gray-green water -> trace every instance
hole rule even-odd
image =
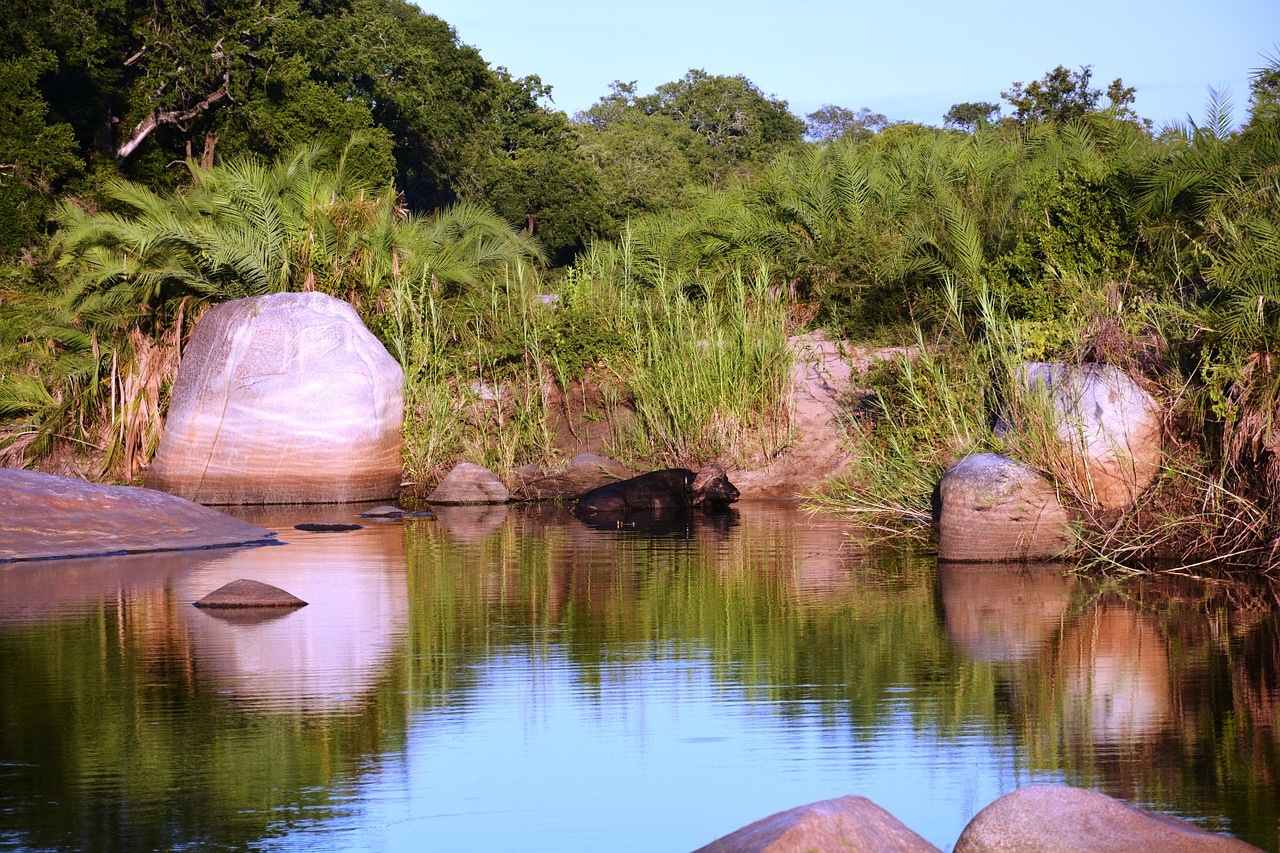
[[[350,519],[351,508],[262,511],[252,519],[279,529],[288,546],[0,566],[0,850],[686,851],[774,811],[845,794],[866,795],[945,850],[976,811],[1001,794],[1039,780],[1088,786],[1276,850],[1280,811],[1280,649],[1273,589],[1167,578],[1098,581],[1050,568],[947,567],[905,550],[863,548],[840,519],[808,519],[788,505],[744,504],[737,513],[652,529],[593,530],[555,507],[453,511],[440,518],[382,523],[351,533],[301,533],[294,522]],[[258,622],[230,621],[189,605],[224,582],[242,577],[275,583],[312,603],[299,611]]]

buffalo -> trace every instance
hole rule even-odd
[[[660,470],[596,488],[584,494],[573,508],[574,514],[581,518],[604,516],[619,516],[636,512],[641,512],[699,508],[704,509],[721,509],[738,500],[740,493],[729,480],[722,467],[712,464],[697,472],[681,468]]]

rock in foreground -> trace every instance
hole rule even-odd
[[[237,579],[226,584],[193,603],[195,607],[208,608],[292,608],[307,606],[306,602],[286,591],[272,585],[249,579]]]
[[[1060,785],[1035,785],[1015,791],[1000,798],[979,812],[967,826],[955,845],[954,853],[1121,853],[1156,851],[1163,853],[1257,853],[1257,848],[1236,839],[1209,833],[1186,821],[1137,808],[1097,792]]]
[[[213,307],[201,320],[184,352],[159,448],[146,476],[146,485],[206,504],[338,503],[385,499],[396,494],[400,484],[403,410],[402,370],[382,345],[365,327],[349,304],[320,293],[284,293],[227,302]]]
[[[876,851],[880,853],[940,853],[937,848],[896,820],[890,813],[864,797],[847,796],[839,798],[817,802],[772,815],[718,839],[694,853],[846,853],[850,851]]]
[[[959,461],[946,472],[940,484],[939,558],[943,560],[982,562],[1050,560],[1063,555],[1070,545],[1068,517],[1052,485],[1027,465],[998,454],[973,454]]]
[[[96,484],[70,478],[14,469],[0,469],[0,561],[29,560],[204,548],[252,544],[275,544],[275,533],[170,494],[142,488]]]

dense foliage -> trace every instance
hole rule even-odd
[[[1280,61],[1255,72],[1246,120],[1237,127],[1225,98],[1214,96],[1204,123],[1153,130],[1133,112],[1134,90],[1118,79],[1096,89],[1089,66],[1011,84],[998,102],[956,103],[935,128],[829,103],[802,120],[747,79],[695,70],[646,94],[624,81],[573,118],[551,108],[551,87],[492,67],[445,23],[403,0],[56,1],[0,1],[0,415],[6,419],[0,452],[12,464],[75,456],[77,447],[126,480],[147,463],[183,339],[204,303],[277,290],[318,289],[351,301],[405,365],[410,401],[433,427],[407,466],[426,479],[465,452],[512,464],[552,454],[550,386],[565,394],[589,373],[642,421],[640,432],[616,438],[640,457],[712,457],[785,442],[785,383],[773,375],[742,399],[713,388],[785,356],[785,333],[816,323],[857,341],[930,342],[931,352],[978,371],[998,338],[1010,357],[1112,362],[1174,393],[1171,440],[1198,474],[1258,508],[1280,489],[1280,189]],[[693,362],[703,407],[661,397],[668,370]],[[516,389],[497,412],[473,407],[468,394],[494,380]],[[936,442],[934,464],[992,439],[983,431]],[[885,378],[880,398],[886,407],[924,376]],[[900,424],[889,443],[904,449],[921,427]],[[737,428],[756,422],[769,440]],[[619,353],[650,353],[636,365]]]

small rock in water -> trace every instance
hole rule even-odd
[[[391,505],[382,505],[358,514],[358,517],[365,518],[398,518],[404,516],[405,512],[401,509]]]
[[[270,607],[289,608],[307,606],[306,602],[286,591],[274,586],[250,579],[239,579],[226,584],[192,604],[197,607],[208,608],[249,608]]]
[[[361,518],[369,518],[381,520],[394,520],[410,518],[430,517],[434,514],[429,511],[409,511],[385,504],[357,515]]]
[[[476,464],[463,462],[455,465],[426,499],[428,504],[505,504],[510,498],[509,491],[492,471]]]
[[[327,522],[311,522],[294,525],[294,529],[310,532],[342,532],[363,529],[362,525],[351,523]]]

